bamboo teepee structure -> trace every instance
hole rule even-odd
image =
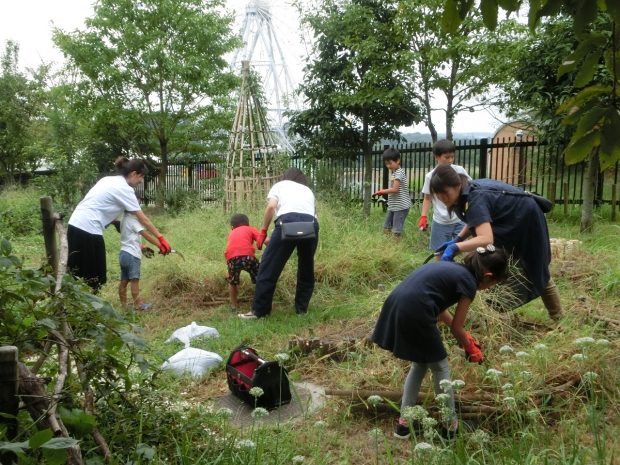
[[[276,166],[279,149],[268,124],[264,108],[260,100],[258,83],[251,78],[249,61],[243,61],[242,66],[242,80],[238,104],[234,121],[230,134],[226,164],[224,208],[230,212],[237,205],[255,207],[263,202],[270,187],[275,183],[278,170]]]

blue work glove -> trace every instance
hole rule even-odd
[[[441,261],[453,261],[456,254],[460,252],[460,251],[457,245],[454,242],[448,246],[447,247],[441,257]]]
[[[435,250],[435,252],[441,252],[445,251],[448,247],[458,242],[461,242],[463,239],[459,236],[458,235],[455,239],[448,241],[444,242],[440,247]]]

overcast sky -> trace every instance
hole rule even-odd
[[[54,46],[51,37],[53,26],[67,31],[82,28],[84,19],[93,14],[92,2],[88,0],[0,0],[0,43],[4,52],[4,45],[7,40],[17,41],[20,48],[19,59],[22,68],[35,67],[43,62],[62,62],[62,56]],[[306,54],[306,45],[300,36],[296,12],[288,0],[270,0],[274,27],[286,54],[287,65],[293,81],[300,80],[302,69]],[[457,115],[453,131],[462,133],[479,132],[492,132],[501,124],[486,111]],[[245,13],[245,8],[249,0],[227,0],[228,7],[236,13],[236,22],[240,29]],[[440,111],[434,116],[439,133],[445,130],[445,123]],[[406,132],[416,131],[426,133],[427,129],[423,125],[412,128],[400,128]]]

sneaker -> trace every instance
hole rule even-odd
[[[412,431],[417,434],[423,431],[422,425],[418,422],[414,421],[411,426],[402,423],[399,419],[395,425],[393,436],[398,439],[402,439],[404,440],[409,438]]]
[[[398,439],[404,440],[409,439],[410,435],[410,428],[406,425],[404,425],[399,422],[398,421],[395,425],[393,436]]]
[[[138,311],[146,311],[150,310],[153,306],[153,304],[147,303],[143,303],[136,307],[135,306],[135,310]]]
[[[239,318],[244,319],[257,319],[258,317],[250,311],[250,312],[245,313],[241,313],[237,315]]]

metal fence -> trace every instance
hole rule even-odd
[[[464,167],[473,179],[487,177],[500,180],[546,196],[558,203],[580,204],[583,200],[584,163],[566,166],[563,161],[563,155],[559,149],[534,140],[519,140],[512,138],[455,141],[456,149],[455,163]],[[324,190],[336,190],[352,200],[362,200],[365,175],[365,167],[363,154],[355,157],[314,159],[290,158],[291,165],[302,167],[311,180],[317,192]],[[225,168],[223,163],[197,163],[190,165],[169,165],[166,180],[166,191],[190,190],[198,193],[204,202],[221,201]],[[431,142],[391,145],[401,152],[401,166],[405,169],[412,200],[417,201],[422,199],[421,191],[426,173],[435,167]],[[597,204],[611,203],[620,172],[617,164],[600,175],[595,197]],[[381,155],[386,146],[376,145],[372,152],[371,190],[388,187],[390,173],[384,166]],[[159,181],[154,177],[146,180],[145,184],[139,188],[138,195],[146,204],[155,201]]]

